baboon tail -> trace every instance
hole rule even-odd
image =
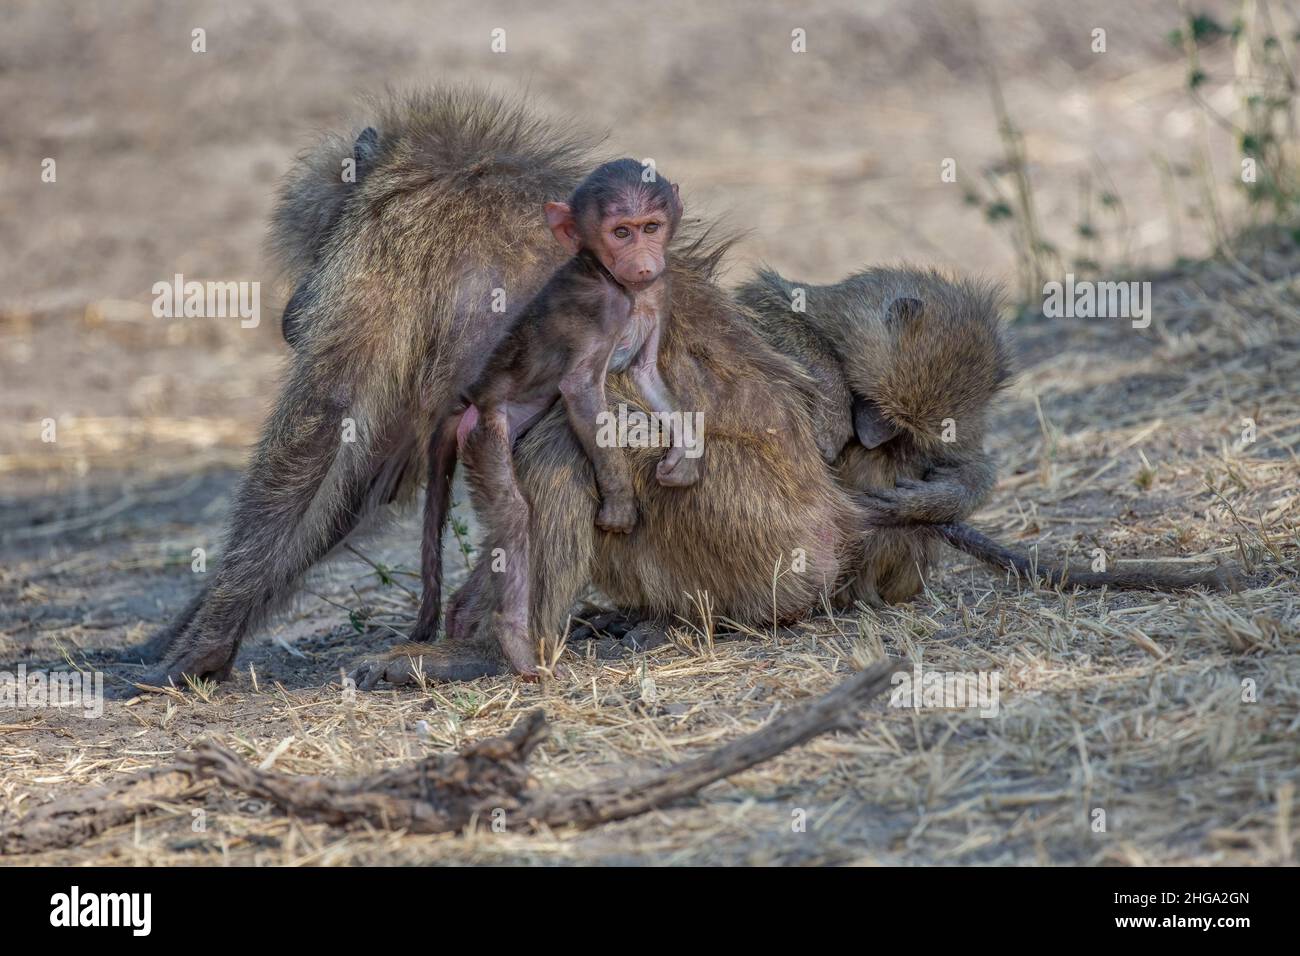
[[[1239,585],[1238,577],[1233,568],[1221,566],[1205,569],[1179,569],[1153,562],[1138,562],[1130,567],[1101,572],[1068,568],[1057,568],[1009,549],[964,523],[948,523],[930,526],[942,539],[955,548],[993,566],[1014,571],[1017,575],[1044,581],[1050,587],[1074,585],[1089,587],[1107,586],[1118,589],[1144,589],[1167,590],[1203,586],[1218,590],[1236,590]]]

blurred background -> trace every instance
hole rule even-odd
[[[277,287],[262,245],[277,180],[318,131],[351,121],[367,93],[441,81],[473,81],[532,94],[538,108],[610,136],[611,144],[634,157],[650,157],[683,184],[689,210],[751,231],[732,268],[733,279],[761,260],[808,282],[834,280],[868,264],[908,260],[1001,276],[1020,299],[1044,275],[1143,272],[1209,253],[1223,232],[1274,212],[1244,195],[1239,170],[1244,134],[1260,113],[1258,76],[1289,84],[1295,18],[1283,4],[1024,0],[969,3],[922,0],[830,0],[807,10],[780,0],[736,2],[323,2],[264,0],[101,3],[11,0],[0,13],[0,525],[10,567],[83,553],[88,540],[123,541],[123,522],[154,507],[160,527],[145,528],[130,561],[145,567],[187,552],[192,530],[169,543],[167,515],[219,525],[229,487],[276,387],[284,290]],[[262,325],[247,331],[235,319],[154,319],[151,286],[178,273],[191,280],[261,281]],[[1287,89],[1263,119],[1276,127],[1291,122]],[[44,419],[58,423],[58,443],[39,441]],[[46,158],[56,160],[56,182],[41,181]],[[492,33],[504,29],[505,53],[492,52]],[[191,49],[201,28],[207,52]]]

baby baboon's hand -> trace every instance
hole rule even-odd
[[[634,528],[637,522],[637,508],[633,497],[629,497],[608,498],[603,501],[596,519],[597,526],[606,531],[618,533],[630,533]]]
[[[697,482],[700,476],[702,457],[690,458],[685,456],[683,449],[674,447],[661,459],[656,468],[656,478],[660,485],[672,487],[687,487]]]

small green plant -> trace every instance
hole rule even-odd
[[[1154,486],[1156,475],[1156,469],[1151,463],[1143,451],[1139,450],[1138,454],[1141,461],[1141,464],[1134,478],[1134,485],[1142,491],[1148,491]]]
[[[1297,84],[1291,49],[1300,36],[1300,30],[1287,35],[1275,27],[1269,3],[1250,0],[1242,4],[1241,15],[1226,27],[1206,13],[1187,13],[1183,26],[1171,32],[1169,42],[1183,51],[1187,66],[1186,86],[1191,96],[1213,122],[1233,137],[1239,156],[1240,175],[1236,176],[1257,224],[1266,217],[1276,223],[1293,224],[1300,212],[1300,182],[1295,145]],[[1238,108],[1234,116],[1226,116],[1206,100],[1202,89],[1214,79],[1202,65],[1201,52],[1212,45],[1227,41],[1233,45],[1233,84],[1237,92]]]
[[[450,517],[449,522],[465,563],[467,570],[472,568],[471,557],[474,549],[469,540],[469,528],[465,521],[454,513],[455,502],[452,506],[453,512]]]
[[[215,681],[193,676],[186,674],[183,679],[192,692],[205,703],[211,703],[212,698],[216,691],[218,686]]]
[[[984,174],[986,192],[982,193],[969,186],[964,195],[966,204],[982,208],[986,221],[994,225],[1004,225],[1010,230],[1022,300],[1028,302],[1040,299],[1046,275],[1059,263],[1059,255],[1055,246],[1044,238],[1037,214],[1022,133],[1010,118],[996,72],[991,66],[988,71],[990,88],[1003,150],[1002,160]]]

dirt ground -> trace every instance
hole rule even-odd
[[[634,658],[604,662],[575,647],[566,677],[526,686],[508,678],[345,696],[339,670],[391,643],[413,615],[419,538],[410,516],[399,516],[310,580],[294,608],[241,653],[234,680],[213,692],[107,702],[98,720],[52,710],[0,711],[0,828],[44,800],[161,761],[205,735],[218,735],[252,761],[289,772],[359,774],[504,731],[527,708],[543,706],[555,732],[533,762],[539,786],[576,786],[689,757],[757,726],[886,653],[947,671],[997,671],[1003,676],[1000,717],[873,706],[856,732],[824,737],[668,810],[586,832],[474,832],[438,837],[338,829],[287,818],[236,794],[210,793],[203,833],[183,805],[75,848],[3,861],[94,864],[595,863],[1293,864],[1300,721],[1300,460],[1300,303],[1290,283],[1300,252],[1279,233],[1241,244],[1242,268],[1215,262],[1168,268],[1209,251],[1206,211],[1188,180],[1170,201],[1158,158],[1179,164],[1203,143],[1221,169],[1231,160],[1183,91],[1184,67],[1164,37],[1178,22],[1176,3],[982,3],[978,35],[955,4],[829,2],[806,14],[774,2],[625,4],[592,21],[589,4],[64,3],[19,1],[0,12],[0,425],[0,669],[74,666],[130,678],[112,652],[146,636],[197,588],[193,548],[219,562],[221,526],[245,453],[275,392],[282,356],[274,280],[260,246],[276,180],[296,151],[382,86],[469,79],[531,92],[547,112],[572,115],[681,179],[691,208],[752,230],[732,269],[737,279],[759,260],[815,282],[900,258],[1011,277],[1014,262],[1003,232],[962,203],[962,182],[999,161],[997,126],[979,64],[992,55],[1027,147],[1042,220],[1063,248],[1075,243],[1083,175],[1112,183],[1125,205],[1099,252],[1114,270],[1157,276],[1151,329],[1113,320],[1023,319],[1013,326],[1022,374],[997,411],[991,440],[1003,477],[979,524],[1047,554],[1162,555],[1242,564],[1249,587],[1232,595],[1034,592],[951,556],[913,604],[810,621],[793,629],[714,640],[715,620],[681,621],[672,644]],[[174,275],[264,282],[262,326],[150,315],[151,284]],[[808,54],[788,52],[793,28],[807,29]],[[956,158],[959,183],[940,182],[940,162]],[[489,51],[492,28],[507,30],[507,54]],[[1104,55],[1088,48],[1096,26],[1109,29]],[[192,29],[205,28],[208,53],[190,52]],[[57,159],[57,182],[40,181],[43,158]],[[1257,441],[1242,443],[1242,418],[1258,423]],[[57,422],[57,442],[40,441],[45,418]],[[399,571],[387,585],[365,559]]]

